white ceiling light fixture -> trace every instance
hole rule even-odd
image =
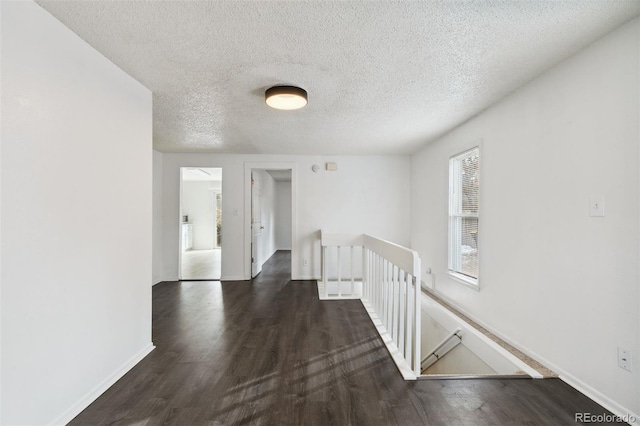
[[[306,106],[308,102],[307,97],[307,92],[302,88],[294,86],[274,86],[265,91],[265,103],[272,108],[282,110],[294,110],[302,108]]]

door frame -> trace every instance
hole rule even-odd
[[[220,169],[222,175],[221,180],[221,184],[224,185],[224,168],[221,166],[216,166],[204,165],[200,166],[196,165],[179,165],[178,168],[179,177],[178,188],[178,245],[178,281],[183,281],[182,272],[182,261],[183,263],[182,254],[183,237],[182,228],[182,217],[183,195],[183,171],[190,168],[196,169],[200,168],[205,169]],[[220,265],[221,271],[220,278],[211,280],[215,281],[221,281],[223,276],[222,271],[222,260]],[[221,195],[224,193],[222,185],[220,191]],[[221,260],[223,247],[220,245],[221,255]],[[216,228],[214,225],[214,233],[216,232]],[[215,202],[215,195],[214,197],[214,204]],[[224,215],[222,219],[224,220]],[[214,216],[215,218],[215,211]]]
[[[291,170],[291,244],[291,274],[293,280],[297,275],[298,256],[297,241],[297,163],[293,162],[244,162],[244,224],[243,228],[244,248],[243,252],[244,276],[245,280],[251,280],[251,202],[251,171],[255,169],[258,170]]]
[[[183,242],[182,219],[182,210],[183,188],[183,173],[184,169],[189,166],[179,166],[179,178],[178,205],[178,219],[177,217],[178,225],[178,269],[178,281],[182,281],[182,269],[183,255],[182,257],[183,249]]]

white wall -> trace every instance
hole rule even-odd
[[[291,223],[292,219],[291,210],[291,182],[278,181],[276,184],[276,193],[275,234],[275,246],[276,250],[291,250]]]
[[[162,220],[163,190],[162,182],[163,176],[163,153],[153,150],[153,204],[152,223],[153,229],[152,282],[154,285],[162,280],[162,249],[163,245],[162,230],[163,225]]]
[[[32,1],[2,2],[2,143],[1,245],[2,321],[2,417],[0,423],[36,425],[67,422],[151,349],[151,298],[152,132],[152,95]]]
[[[410,160],[407,156],[390,157],[368,156],[290,156],[211,154],[164,154],[164,206],[163,211],[164,259],[164,280],[176,280],[178,270],[178,224],[179,212],[178,207],[179,167],[223,167],[223,238],[222,279],[244,279],[248,273],[246,261],[249,248],[245,241],[245,191],[249,189],[245,181],[244,163],[290,162],[296,169],[294,176],[298,179],[296,196],[297,221],[295,227],[297,236],[292,247],[292,276],[296,279],[318,278],[320,274],[320,255],[318,230],[324,229],[329,232],[368,233],[405,245],[409,245],[409,196]],[[338,172],[324,171],[324,164],[329,161],[338,163]],[[311,167],[314,163],[322,166],[318,173],[312,172]],[[309,259],[309,265],[303,266],[304,258]]]
[[[189,223],[193,224],[193,250],[204,250],[215,248],[216,232],[215,219],[216,215],[215,200],[215,191],[219,192],[220,186],[220,182],[206,181],[184,181],[182,188],[182,212],[179,216],[188,215]]]
[[[436,275],[436,290],[473,317],[562,374],[563,378],[617,412],[640,412],[639,244],[639,89],[638,20],[635,20],[554,68],[412,157],[412,246],[419,251],[425,269],[431,267]],[[480,292],[466,287],[447,276],[447,219],[448,157],[475,145],[481,139]],[[589,195],[605,194],[605,218],[589,217]],[[617,367],[617,346],[633,350],[633,374]]]

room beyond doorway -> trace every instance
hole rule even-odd
[[[221,248],[207,250],[189,250],[182,253],[181,280],[219,280],[221,275]]]
[[[222,168],[194,167],[182,167],[181,171],[180,192],[180,280],[219,280],[221,276],[222,242]]]

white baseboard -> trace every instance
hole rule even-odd
[[[160,279],[152,284],[152,286],[154,286],[163,282],[175,282],[180,280],[177,277],[173,278],[174,277],[166,278],[167,277]]]
[[[171,274],[163,277],[160,282],[173,281],[179,281],[179,277],[176,275]]]
[[[559,376],[559,378],[582,393],[614,414],[623,418],[633,419],[634,420],[631,424],[636,425],[640,425],[640,415],[632,412],[616,402],[607,397],[592,387],[566,372],[562,371]],[[556,371],[561,371],[562,369],[556,367]]]
[[[69,422],[85,409],[122,377],[153,350],[156,348],[151,341],[147,346],[128,360],[120,367],[78,401],[50,424],[55,425],[65,425]]]
[[[223,276],[225,277],[221,277],[221,281],[246,281],[245,277],[243,276]]]
[[[559,375],[559,378],[614,414],[621,417],[628,416],[633,416],[635,419],[633,425],[640,426],[640,415],[639,415],[624,407],[594,388],[580,380],[562,368],[551,362],[546,359],[527,347],[513,340],[462,309],[455,301],[438,291],[434,291],[436,295],[468,317],[495,335],[533,359],[539,362]]]
[[[352,283],[349,281],[342,282],[339,287],[337,281],[324,282],[321,280],[317,280],[317,284],[318,296],[320,300],[347,300],[362,299],[362,288],[363,284],[362,281],[354,281],[353,286],[353,292],[352,289]],[[339,288],[341,291],[344,287],[343,291],[338,292]]]
[[[302,276],[298,276],[294,277],[292,275],[292,280],[296,281],[299,280],[320,280],[321,278],[316,276],[306,275]]]

